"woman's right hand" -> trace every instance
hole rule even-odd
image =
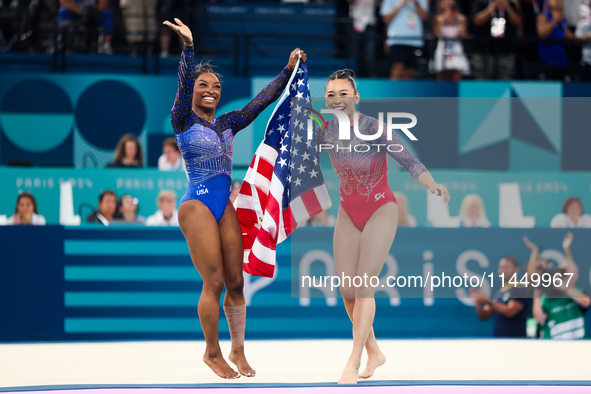
[[[182,40],[185,46],[193,46],[193,39],[192,34],[188,26],[182,23],[181,19],[175,18],[174,19],[177,24],[172,23],[168,21],[164,21],[163,24],[167,26],[177,33]]]

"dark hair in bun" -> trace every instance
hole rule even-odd
[[[201,63],[196,64],[194,69],[195,71],[195,78],[197,78],[202,74],[206,73],[210,73],[214,75],[221,81],[222,77],[223,76],[214,70],[216,66],[212,65],[209,61],[204,62],[204,61],[199,62]]]
[[[354,71],[350,69],[343,69],[333,72],[328,78],[329,82],[333,80],[339,79],[348,80],[350,81],[354,89],[355,94],[358,92],[356,83],[355,78],[356,75]]]

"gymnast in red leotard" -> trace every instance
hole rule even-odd
[[[379,276],[395,236],[398,220],[396,200],[387,182],[387,155],[392,156],[409,172],[411,176],[432,193],[441,196],[445,204],[449,201],[449,194],[445,186],[436,183],[427,169],[403,147],[399,139],[393,133],[391,142],[386,139],[386,126],[382,124],[383,135],[376,141],[364,141],[354,134],[354,120],[358,120],[358,132],[363,135],[375,135],[381,123],[374,118],[358,113],[355,108],[360,99],[353,71],[347,69],[335,72],[328,79],[326,90],[326,104],[329,109],[343,111],[351,122],[351,140],[339,141],[339,131],[337,118],[327,122],[327,128],[317,128],[316,133],[319,149],[328,151],[332,165],[340,180],[340,205],[335,227],[333,244],[335,264],[339,277]],[[372,327],[375,311],[374,289],[370,286],[356,287],[343,282],[340,287],[347,312],[353,324],[353,349],[341,377],[338,382],[342,384],[356,383],[358,378],[366,379],[372,376],[376,368],[384,363],[386,358],[379,348]],[[368,357],[365,370],[359,374],[361,357],[364,347],[367,351]]]

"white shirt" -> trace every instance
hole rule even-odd
[[[158,169],[162,171],[167,171],[184,170],[185,166],[184,167],[184,162],[181,155],[177,160],[175,164],[170,164],[167,160],[166,155],[162,154],[159,158],[158,163]]]
[[[175,209],[169,222],[165,219],[161,210],[157,210],[156,213],[148,217],[145,223],[148,226],[179,226],[178,217],[178,213]]]
[[[375,0],[355,0],[351,5],[350,10],[350,14],[353,20],[353,26],[355,30],[360,33],[363,33],[368,25],[372,26],[376,26],[376,18],[374,12]]]
[[[561,213],[554,216],[551,221],[550,226],[552,228],[591,228],[591,215],[587,214],[584,214],[579,217],[576,225],[567,214]]]
[[[46,224],[46,220],[43,216],[38,214],[32,213],[31,220],[31,224],[34,225],[44,225]],[[6,225],[13,225],[14,223],[14,215],[10,217],[6,220]]]

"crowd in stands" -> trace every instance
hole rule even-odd
[[[427,69],[420,76],[431,75],[440,80],[457,81],[465,77],[480,79],[536,79],[570,81],[575,80],[591,80],[591,18],[588,0],[348,0],[349,13],[343,19],[337,10],[336,24],[346,25],[346,29],[335,29],[335,42],[345,40],[349,54],[355,58],[357,74],[362,77],[386,76],[377,69],[378,58],[387,61],[390,79],[413,79],[418,68]],[[166,57],[182,48],[171,35],[171,31],[162,25],[162,21],[178,17],[190,23],[197,23],[206,3],[225,3],[212,0],[0,0],[0,11],[20,7],[20,3],[31,3],[26,12],[39,9],[54,12],[59,30],[58,46],[69,46],[66,50],[70,53],[76,49],[73,40],[80,40],[94,30],[100,31],[95,37],[90,35],[95,42],[85,42],[77,47],[94,47],[98,53],[111,54],[115,49],[111,43],[114,35],[119,35],[118,52],[134,55],[141,51]],[[6,23],[0,30],[0,47],[11,47],[10,36],[17,33]],[[323,1],[338,9],[342,3],[334,1]],[[68,44],[67,34],[73,37]],[[51,50],[57,49],[52,42]],[[35,27],[29,31],[34,35]]]

